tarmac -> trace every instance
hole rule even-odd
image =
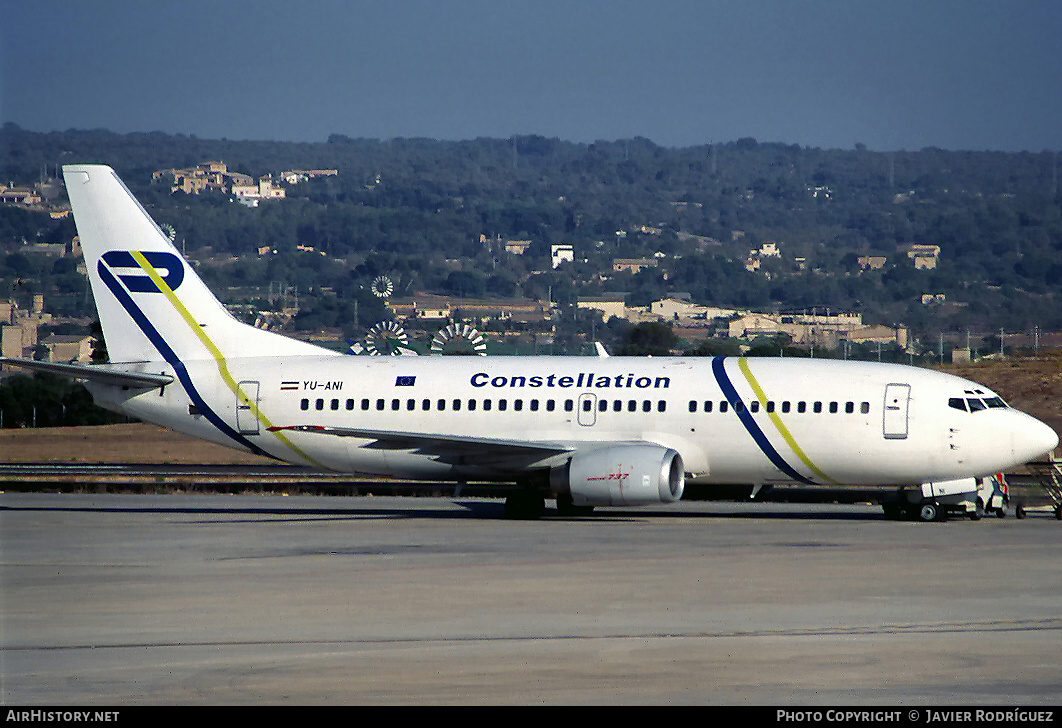
[[[854,504],[688,502],[641,509],[601,509],[593,517],[506,521],[501,499],[459,498],[5,493],[0,496],[0,701],[5,705],[570,705],[975,706],[1057,706],[1062,680],[1062,526],[1046,511],[1028,517],[930,523],[885,520],[879,506]]]

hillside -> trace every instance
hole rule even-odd
[[[385,275],[401,297],[433,293],[472,298],[521,297],[557,305],[557,339],[581,344],[591,326],[610,335],[602,320],[576,322],[576,301],[583,297],[623,294],[628,307],[640,307],[669,296],[688,296],[698,304],[755,310],[826,309],[861,312],[866,323],[907,326],[912,337],[936,351],[942,331],[950,344],[963,344],[969,331],[976,349],[997,349],[996,333],[1062,332],[1062,209],[1053,154],[921,150],[890,153],[818,149],[746,139],[685,149],[661,147],[644,138],[577,144],[535,136],[463,141],[351,139],[337,135],[318,144],[196,139],[162,134],[116,134],[99,130],[42,133],[0,126],[0,182],[28,186],[62,163],[105,162],[115,170],[226,302],[279,315],[298,299],[295,330],[342,328],[350,340],[387,315],[370,284]],[[52,183],[48,205],[0,205],[0,287],[17,291],[24,309],[43,292],[50,314],[80,317],[89,313],[76,257],[54,259],[35,243],[69,244],[76,232],[71,216],[61,216],[62,189]],[[251,208],[234,202],[231,190],[178,191],[154,173],[209,160],[221,160],[231,174],[275,180],[286,196]],[[321,168],[337,173],[289,183],[284,172]],[[615,262],[645,258],[656,264],[632,273]],[[571,258],[553,264],[554,245],[571,249]]]

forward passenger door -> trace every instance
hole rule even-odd
[[[910,384],[891,383],[886,385],[884,400],[883,433],[885,439],[906,439],[908,435],[909,403],[910,399]]]

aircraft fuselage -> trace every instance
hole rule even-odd
[[[651,442],[680,452],[688,478],[707,483],[909,484],[991,474],[1040,454],[1054,433],[1034,419],[1011,408],[981,385],[939,372],[900,365],[783,358],[398,357],[323,356],[282,360],[267,358],[231,359],[224,363],[229,376],[220,376],[217,361],[185,362],[183,376],[164,363],[143,371],[178,375],[175,384],[145,392],[91,384],[94,395],[135,416],[214,442],[261,452],[283,460],[335,470],[402,477],[511,479],[518,470],[555,465],[556,455],[477,458],[474,442],[568,443],[573,449],[591,449],[603,443]],[[381,446],[377,437],[356,437],[358,430],[469,438],[472,444],[461,457],[444,457],[430,448]]]

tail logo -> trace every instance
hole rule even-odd
[[[104,254],[98,264],[99,271],[105,279],[104,269],[112,269],[116,277],[121,280],[130,293],[163,293],[151,275],[155,274],[172,291],[177,289],[183,281],[185,272],[183,263],[179,257],[171,253],[146,251],[138,253],[153,271],[138,262],[131,251],[124,250],[113,250]]]

